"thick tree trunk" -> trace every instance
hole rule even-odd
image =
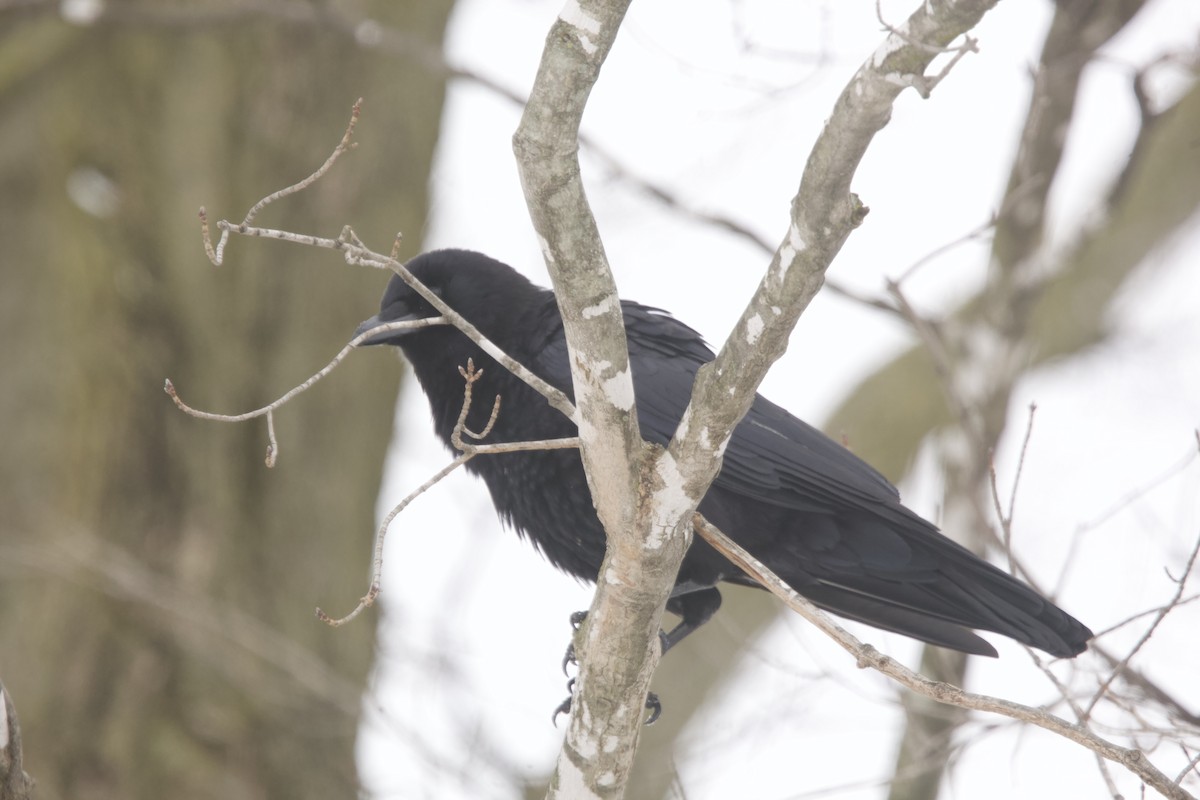
[[[379,374],[356,362],[279,414],[280,463],[268,471],[262,425],[218,425],[182,416],[161,390],[169,376],[187,400],[215,410],[240,411],[263,404],[310,374],[349,339],[356,323],[377,300],[381,276],[347,270],[327,254],[258,241],[232,242],[224,266],[214,270],[202,251],[196,211],[238,219],[256,199],[311,172],[337,143],[354,99],[367,96],[360,148],[320,185],[263,213],[272,226],[335,233],[345,221],[382,249],[400,229],[416,244],[425,222],[427,177],[443,102],[443,76],[359,49],[351,39],[316,26],[249,17],[215,22],[200,12],[186,24],[144,25],[133,15],[76,28],[50,15],[13,16],[0,45],[10,57],[0,78],[0,236],[6,261],[0,273],[0,585],[0,676],[21,705],[26,762],[41,799],[344,797],[355,793],[354,746],[362,688],[371,663],[374,629],[368,620],[334,631],[313,619],[314,605],[350,606],[360,593],[370,554],[374,508],[399,370]],[[451,0],[432,3],[374,3],[376,17],[436,46],[441,39]]]

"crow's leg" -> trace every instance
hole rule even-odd
[[[661,653],[665,653],[709,620],[718,610],[722,601],[719,591],[714,586],[678,594],[668,599],[666,609],[682,619],[670,632],[659,631]],[[648,714],[645,724],[653,724],[661,714],[663,705],[655,693],[651,692],[647,694],[646,707]],[[572,692],[575,680],[571,678],[567,684],[568,696],[554,711],[552,718],[555,722],[560,714],[569,713],[572,702]],[[565,675],[569,664],[577,663],[573,640],[569,645],[563,659],[562,668]],[[570,621],[574,633],[587,617],[587,610],[572,613]]]
[[[714,586],[674,595],[667,600],[666,610],[680,617],[681,621],[669,632],[659,630],[659,636],[663,654],[710,620],[720,608],[722,600],[719,590]],[[568,665],[577,663],[573,639],[569,644],[562,662],[563,673],[567,674]],[[572,613],[570,621],[573,631],[577,631],[589,613],[585,610]]]
[[[645,704],[648,714],[644,724],[651,725],[660,717],[662,710],[661,702],[655,693],[648,692]],[[573,690],[576,679],[572,678],[568,680],[567,687],[569,693],[566,699],[555,708],[551,720],[556,727],[557,719],[560,714],[566,714],[570,712],[573,700]]]
[[[562,668],[563,674],[569,676],[568,666],[573,664],[578,665],[573,638],[568,645],[561,664]],[[582,623],[588,615],[588,611],[579,611],[571,613],[570,622],[573,632],[577,632]],[[668,634],[664,631],[660,630],[659,635],[662,652],[665,653],[669,646],[668,639]]]
[[[693,591],[674,595],[667,600],[666,610],[682,618],[679,624],[668,633],[660,633],[663,654],[693,632],[709,621],[721,606],[722,598],[719,591],[714,586]]]
[[[655,693],[649,691],[645,703],[648,715],[645,721],[646,726],[652,724],[661,716],[662,706],[660,701]],[[567,683],[568,697],[556,707],[552,715],[552,721],[556,726],[558,715],[569,713],[572,706],[575,678],[571,677]],[[573,637],[565,653],[562,663],[562,668],[565,676],[569,664],[577,664]],[[574,635],[588,615],[588,611],[578,611],[571,614],[570,622]],[[667,633],[659,631],[660,641],[664,653],[667,647]]]

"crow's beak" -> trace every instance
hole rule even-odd
[[[399,336],[403,332],[399,331],[383,332],[360,342],[358,346],[378,345],[390,343],[394,338]],[[356,329],[352,338],[356,338],[361,335],[374,328],[384,324],[379,315],[375,315],[368,319],[363,321]]]

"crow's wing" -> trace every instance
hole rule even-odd
[[[897,490],[872,467],[839,444],[759,395],[731,438],[714,487],[762,505],[800,514],[805,519],[804,535],[774,538],[774,570],[804,584],[794,587],[824,607],[851,618],[969,652],[994,655],[992,646],[958,626],[986,628],[1034,645],[1058,656],[1079,653],[1091,632],[1036,593],[941,534],[937,528],[900,504]],[[697,332],[660,311],[628,302],[623,305],[641,433],[646,440],[664,445],[672,438],[689,400],[697,369],[714,357]],[[557,385],[571,385],[564,339],[546,346],[538,360],[546,378]]]
[[[880,504],[901,509],[898,492],[882,475],[843,446],[765,398],[757,395],[749,412],[736,428],[724,456],[724,463],[715,485],[763,503],[796,510],[823,511],[849,507],[878,512]],[[622,303],[631,360],[639,423],[644,439],[665,446],[674,433],[690,398],[697,370],[715,356],[697,332],[662,311],[628,301]],[[560,334],[537,348],[532,367],[550,383],[571,392],[571,380],[565,340]]]
[[[849,450],[762,396],[757,395],[750,410],[735,430],[724,456],[723,467],[715,485],[759,502],[795,510],[815,511],[854,508],[878,512],[880,505],[899,508],[897,491],[883,476]],[[624,308],[640,426],[645,439],[665,445],[673,435],[690,397],[696,371],[715,356],[695,331],[664,313],[628,302]]]

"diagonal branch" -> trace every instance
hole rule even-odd
[[[889,35],[844,88],[809,157],[792,204],[790,225],[755,293],[714,362],[698,373],[691,401],[669,450],[683,463],[691,464],[692,479],[707,487],[719,468],[710,455],[721,452],[735,425],[747,411],[768,368],[786,351],[787,341],[799,317],[824,282],[824,274],[852,230],[862,222],[868,210],[849,190],[852,178],[872,139],[890,120],[892,105],[904,88],[921,83],[932,60],[952,41],[972,28],[994,4],[995,0],[927,2]],[[716,447],[704,447],[705,441],[718,443]]]
[[[374,542],[371,575],[367,592],[349,613],[339,618],[333,618],[318,606],[315,611],[316,617],[332,627],[339,627],[353,620],[374,603],[381,591],[384,543],[392,522],[414,500],[475,456],[536,450],[575,449],[581,445],[578,436],[551,440],[497,443],[484,445],[468,443],[462,439],[464,434],[475,440],[484,439],[491,431],[500,413],[501,397],[496,395],[492,412],[484,429],[479,434],[466,428],[466,420],[473,401],[473,385],[483,374],[484,370],[475,368],[472,360],[468,359],[467,366],[457,368],[464,379],[463,403],[451,437],[454,446],[461,454],[396,504],[386,516],[377,530]],[[386,325],[361,334],[358,339],[367,338]]]
[[[310,388],[329,374],[363,341],[377,334],[395,330],[418,328],[446,324],[444,316],[420,320],[393,322],[378,326],[356,337],[347,345],[324,367],[308,379],[296,386],[274,401],[263,407],[239,414],[227,415],[198,410],[186,404],[178,394],[173,382],[169,378],[164,381],[164,390],[180,410],[193,417],[220,422],[242,422],[262,416],[267,418],[269,440],[265,462],[268,468],[274,467],[279,453],[279,447],[274,431],[274,412],[297,396]]]
[[[941,703],[965,709],[994,713],[1035,725],[1083,746],[1102,757],[1127,768],[1165,797],[1175,800],[1197,800],[1191,794],[1149,762],[1141,751],[1122,747],[1098,736],[1086,727],[1071,723],[1047,711],[1000,698],[968,692],[950,684],[933,680],[913,671],[850,634],[809,601],[799,595],[765,566],[700,515],[696,514],[693,520],[696,531],[702,538],[808,621],[812,623],[854,657],[860,668],[872,668],[916,693]]]

